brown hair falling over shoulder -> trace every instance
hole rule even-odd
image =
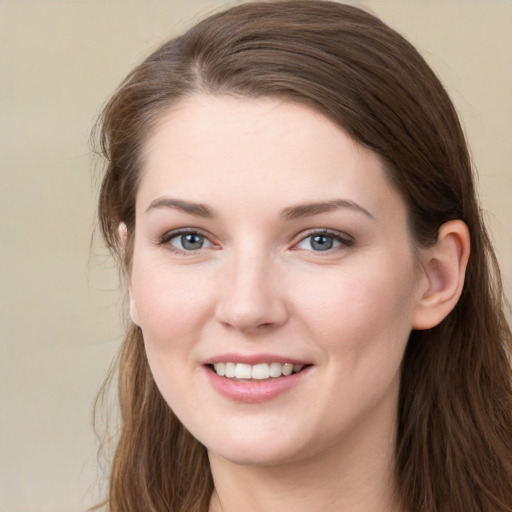
[[[335,121],[358,142],[380,155],[386,164],[388,176],[407,204],[411,231],[418,246],[427,246],[436,240],[438,228],[449,220],[462,219],[470,229],[472,250],[464,289],[457,307],[439,326],[429,330],[412,332],[402,365],[396,456],[397,495],[406,510],[413,512],[512,512],[512,400],[510,360],[511,334],[504,315],[504,300],[499,271],[476,198],[468,149],[454,107],[438,79],[415,49],[407,41],[371,14],[352,6],[323,1],[287,0],[283,1],[245,3],[205,19],[183,35],[164,44],[129,74],[107,105],[100,120],[100,146],[108,164],[99,199],[99,220],[104,239],[123,267],[129,270],[135,220],[135,201],[146,139],[171,105],[194,93],[229,94],[245,97],[278,97],[305,104]],[[205,448],[188,433],[161,397],[148,367],[140,328],[130,325],[119,358],[119,396],[123,424],[113,462],[108,502],[111,512],[207,512],[213,486]],[[121,242],[118,227],[123,222],[127,228],[126,245]]]

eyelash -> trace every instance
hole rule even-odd
[[[175,246],[170,243],[172,239],[188,235],[195,235],[201,237],[211,245],[214,245],[210,240],[208,235],[199,230],[195,229],[188,229],[184,228],[184,229],[177,230],[169,232],[163,235],[158,242],[158,245],[166,245],[168,249],[175,253],[186,255],[192,255],[202,249],[203,247],[196,250],[181,249]]]
[[[336,231],[325,229],[313,230],[301,234],[301,239],[292,246],[292,250],[304,250],[316,253],[331,253],[340,248],[344,248],[351,247],[354,243],[353,238],[346,234]],[[172,231],[165,234],[158,241],[157,245],[167,245],[171,251],[180,254],[191,255],[200,251],[203,247],[198,248],[197,250],[189,249],[181,249],[171,244],[171,240],[186,235],[195,235],[204,239],[210,246],[214,245],[210,240],[208,235],[197,229],[183,229]],[[312,249],[301,249],[298,245],[314,237],[323,237],[331,239],[340,244],[338,246],[316,251]]]
[[[312,252],[320,254],[323,253],[331,253],[339,249],[350,247],[354,244],[354,239],[350,236],[344,233],[336,231],[325,229],[319,230],[312,230],[308,232],[301,234],[301,238],[298,242],[294,244],[293,249],[296,250],[309,250]],[[302,249],[297,246],[302,243],[309,239],[313,239],[313,237],[323,237],[332,239],[340,245],[336,247],[329,248],[325,250],[314,251],[313,249]]]

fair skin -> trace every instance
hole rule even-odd
[[[169,110],[147,143],[142,177],[137,196],[135,242],[129,281],[131,317],[142,329],[151,370],[165,400],[188,429],[208,450],[215,487],[210,512],[338,511],[365,512],[398,510],[393,504],[392,466],[401,360],[411,329],[434,326],[452,309],[460,293],[469,246],[466,227],[456,220],[442,227],[438,244],[427,250],[416,250],[407,228],[405,203],[388,182],[380,158],[352,141],[338,126],[306,107],[272,99],[195,96]],[[280,376],[268,374],[272,366]]]

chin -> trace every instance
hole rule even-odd
[[[246,445],[236,449],[228,449],[216,451],[212,450],[208,450],[209,457],[219,457],[226,460],[232,464],[243,466],[265,467],[283,465],[297,460],[301,458],[297,453],[292,453],[284,447],[276,450],[274,447],[262,449],[256,444],[251,447]]]
[[[219,442],[205,442],[210,457],[219,457],[237,465],[252,466],[272,466],[281,465],[309,458],[317,451],[321,451],[321,447],[317,446],[302,438],[283,435],[283,430],[279,433],[273,432],[263,436],[260,430],[259,435],[253,433],[244,435],[236,434],[228,437],[229,443],[226,438]]]

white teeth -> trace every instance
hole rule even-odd
[[[287,363],[286,362],[283,366],[282,371],[283,375],[287,376],[292,374],[293,370],[293,364]]]
[[[252,376],[251,374],[252,379],[262,380],[264,379],[268,379],[270,376],[269,370],[269,366],[266,362],[261,364],[253,365],[252,370]]]
[[[269,363],[263,363],[252,365],[241,363],[228,362],[226,363],[215,363],[213,366],[216,373],[220,376],[228,377],[226,378],[264,380],[270,378],[275,378],[283,376],[288,376],[293,373],[297,373],[303,369],[304,365],[287,363],[282,364],[277,362]]]
[[[225,364],[223,363],[217,363],[215,366],[215,370],[218,375],[220,376],[224,376],[225,374]]]
[[[252,376],[252,369],[251,365],[246,364],[238,363],[235,368],[235,378],[240,379],[250,379]]]
[[[270,378],[271,377],[280,377],[282,372],[282,364],[280,363],[271,363],[269,369]]]
[[[231,363],[225,363],[225,376],[229,378],[234,378],[235,376],[235,370],[236,366],[235,363],[229,362]]]

